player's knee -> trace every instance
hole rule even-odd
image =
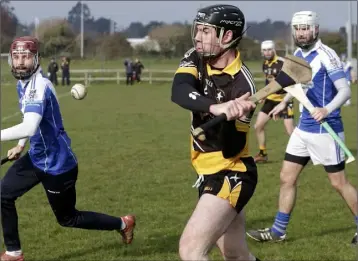
[[[295,175],[290,175],[292,174],[284,170],[281,170],[280,174],[280,178],[281,186],[294,186],[296,185],[297,179]]]
[[[7,209],[14,208],[15,206],[15,202],[16,198],[10,198],[1,196],[1,208],[3,209]]]
[[[11,184],[4,184],[6,183],[2,181],[0,191],[1,189],[1,199],[0,197],[1,203],[1,208],[6,209],[16,208],[15,207],[15,200],[20,196],[16,194],[12,188]]]
[[[2,184],[1,185],[1,204],[5,203],[6,204],[16,204],[13,202],[15,202],[18,197],[18,196],[13,193],[10,186],[6,186]]]
[[[59,225],[63,227],[75,227],[77,223],[77,216],[63,216],[57,215],[56,218]]]
[[[256,131],[256,132],[261,131],[264,129],[264,125],[259,122],[257,123],[255,123],[254,127]]]
[[[348,183],[347,179],[346,179],[344,174],[335,174],[333,175],[335,176],[331,175],[330,180],[330,182],[333,188],[338,191],[341,191],[346,184]]]

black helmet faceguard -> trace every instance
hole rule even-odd
[[[245,19],[244,15],[239,8],[231,5],[214,5],[199,9],[193,23],[192,28],[192,38],[195,49],[197,45],[196,37],[198,25],[202,25],[206,27],[213,27],[216,31],[217,42],[211,44],[211,49],[209,52],[204,50],[202,52],[198,51],[198,55],[199,54],[206,58],[214,59],[219,57],[229,49],[236,48],[242,38],[244,31],[245,23]],[[226,44],[222,44],[222,39],[225,33],[230,30],[231,30],[233,34],[233,40]],[[220,47],[220,51],[215,53],[213,50],[216,46]]]

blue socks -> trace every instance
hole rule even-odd
[[[290,214],[288,214],[281,212],[277,212],[277,214],[273,225],[272,226],[271,231],[277,235],[280,236],[282,236],[286,234],[286,230],[289,222],[290,216]],[[358,216],[355,216],[355,223],[357,227],[357,231],[358,229]]]
[[[275,221],[271,229],[271,231],[278,235],[279,236],[283,236],[285,233],[286,235],[286,229],[288,225],[290,217],[290,214],[282,213],[283,212],[278,212],[276,216]],[[356,216],[356,222],[358,225],[358,220]]]

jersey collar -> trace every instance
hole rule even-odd
[[[278,57],[279,56],[275,55],[272,60],[265,60],[265,65],[272,66],[272,64],[277,63],[278,59]]]
[[[311,53],[315,51],[320,48],[321,44],[322,44],[321,39],[318,39],[316,43],[315,43],[311,49],[307,50],[300,48],[298,48],[302,53],[305,57]]]
[[[208,63],[207,66],[207,71],[209,76],[214,75],[219,75],[225,73],[230,75],[233,76],[239,72],[241,68],[242,64],[242,62],[240,58],[240,53],[241,52],[237,51],[236,56],[236,58],[228,65],[222,70],[220,70],[212,68],[211,67]]]
[[[34,72],[30,78],[25,80],[21,80],[19,81],[21,84],[22,88],[26,88],[25,87],[27,84],[28,83],[38,74],[42,72],[42,69],[40,65],[37,70]]]

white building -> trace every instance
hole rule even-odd
[[[160,51],[160,47],[157,41],[152,39],[148,36],[143,37],[145,38],[127,38],[127,40],[134,49],[137,48],[142,48],[146,50],[147,51],[155,51],[159,52]]]

